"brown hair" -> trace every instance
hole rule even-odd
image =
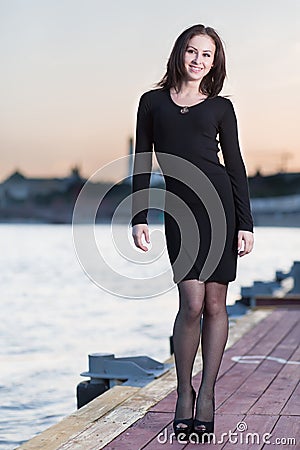
[[[167,89],[173,88],[179,91],[185,76],[184,57],[190,39],[197,35],[206,35],[212,38],[215,44],[214,64],[207,75],[202,79],[199,88],[202,93],[211,97],[217,96],[222,89],[225,77],[226,77],[225,54],[223,45],[220,37],[214,29],[200,24],[197,24],[183,31],[176,40],[167,63],[167,69],[165,74],[161,80],[155,86]]]

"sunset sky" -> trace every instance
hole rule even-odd
[[[300,171],[299,124],[300,84],[300,0],[216,0],[212,1],[190,0],[154,0],[150,1],[126,0],[0,0],[0,55],[1,59],[0,128],[1,158],[0,182],[17,169],[29,176],[66,176],[73,165],[79,165],[84,176],[88,177],[102,166],[128,153],[128,138],[134,134],[137,103],[141,94],[152,87],[163,75],[169,54],[176,37],[186,28],[197,23],[214,27],[225,43],[228,75],[222,94],[230,94],[238,117],[240,143],[249,176],[259,168],[264,173],[271,173],[279,170]],[[111,173],[111,179],[127,174],[124,166],[124,174]]]

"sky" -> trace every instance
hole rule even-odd
[[[240,145],[249,176],[259,170],[265,174],[281,171],[300,171],[300,152],[298,136],[300,95],[300,0],[216,0],[212,2],[197,0],[125,0],[0,0],[0,47],[1,69],[0,116],[1,182],[17,169],[29,177],[67,176],[73,166],[79,166],[83,176],[88,177],[105,165],[128,154],[128,139],[135,134],[136,109],[142,93],[152,88],[165,72],[167,60],[176,37],[186,28],[197,23],[215,28],[225,44],[228,77],[220,95],[230,95],[238,118]],[[112,181],[127,176],[127,165],[124,170],[110,175]]]

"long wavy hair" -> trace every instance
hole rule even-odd
[[[209,97],[217,96],[222,89],[226,74],[226,65],[224,48],[221,39],[215,30],[211,27],[206,27],[200,24],[197,24],[183,31],[176,40],[167,63],[167,69],[165,74],[161,80],[155,86],[167,89],[173,88],[178,92],[180,89],[186,75],[186,72],[184,62],[185,53],[189,43],[190,39],[197,35],[205,35],[210,37],[213,39],[215,46],[215,52],[213,66],[205,77],[202,78],[198,91]]]

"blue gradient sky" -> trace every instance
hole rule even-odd
[[[1,59],[0,128],[1,161],[0,176],[1,181],[17,168],[29,176],[65,176],[71,166],[78,164],[86,177],[105,164],[128,153],[128,137],[134,133],[137,102],[142,92],[152,88],[164,73],[166,62],[175,39],[182,30],[196,23],[212,26],[218,31],[225,43],[228,75],[222,94],[230,94],[238,116],[240,143],[249,174],[253,174],[258,166],[265,174],[282,169],[293,171],[300,171],[300,155],[298,138],[300,93],[300,0],[216,0],[212,2],[193,0],[185,2],[177,0],[128,1],[80,0],[0,0],[0,55]]]

